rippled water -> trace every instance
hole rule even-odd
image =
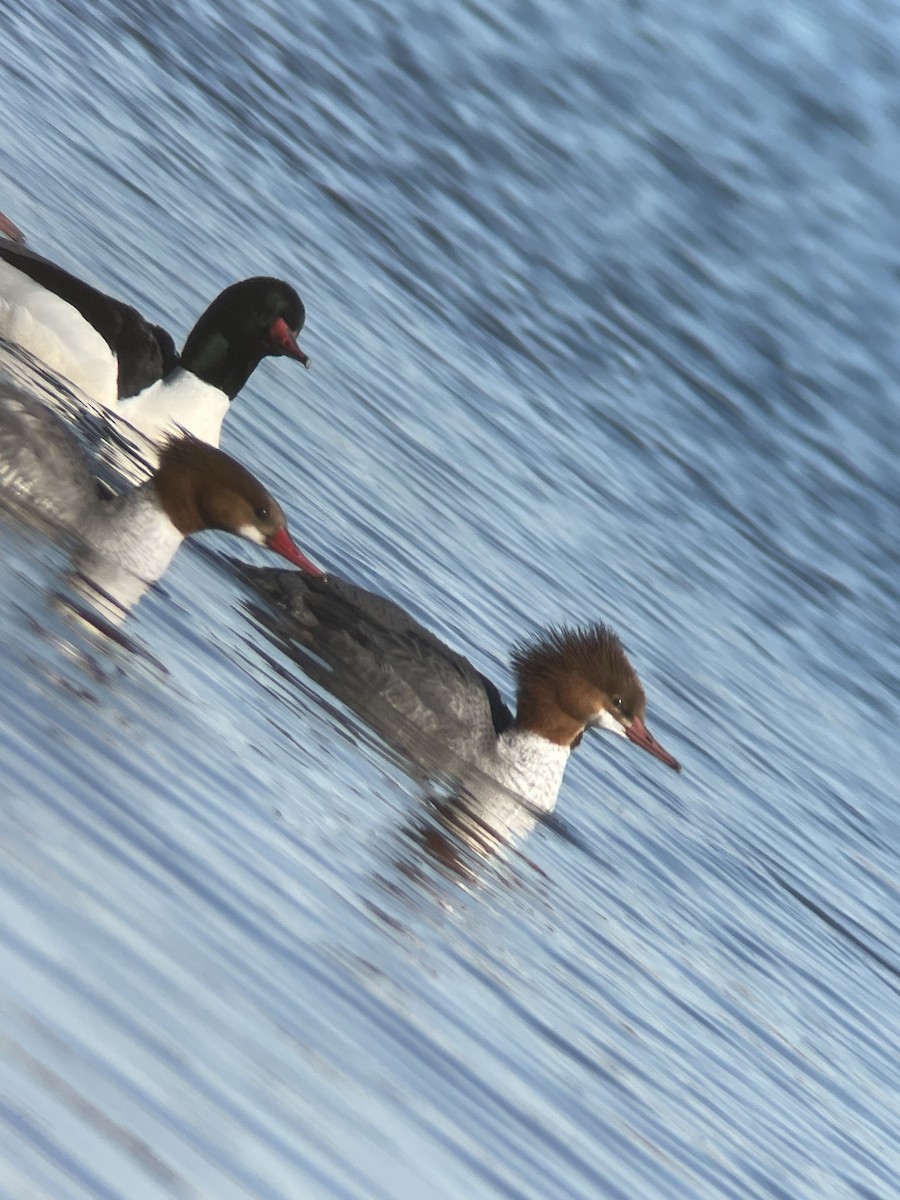
[[[889,1197],[899,1192],[897,691],[900,246],[896,3],[533,5],[210,5],[36,3],[1,9],[0,204],[32,244],[183,335],[209,298],[234,278],[268,271],[294,281],[306,299],[311,373],[269,360],[234,407],[223,441],[283,499],[299,543],[329,566],[400,601],[508,690],[510,642],[546,622],[604,617],[620,630],[649,691],[651,728],[686,767],[679,778],[617,739],[588,737],[569,767],[556,816],[494,856],[457,841],[412,775],[347,709],[318,691],[265,637],[220,538],[186,549],[125,627],[134,649],[76,625],[55,600],[66,587],[67,545],[10,517],[1,522],[0,862],[0,1193],[31,1197]]]

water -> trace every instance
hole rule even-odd
[[[207,300],[236,277],[267,272],[291,279],[307,301],[310,372],[267,361],[231,413],[222,443],[264,479],[290,512],[297,542],[329,566],[400,601],[508,690],[510,642],[547,622],[606,618],[621,632],[649,692],[649,727],[686,766],[680,777],[620,741],[592,735],[572,758],[555,817],[495,856],[453,841],[416,780],[352,714],[322,694],[264,638],[218,537],[186,549],[125,627],[133,650],[74,624],[53,599],[66,585],[67,546],[12,519],[0,522],[2,806],[0,810],[0,1138],[4,1197],[74,1197],[890,1197],[899,1191],[897,678],[900,230],[895,61],[897,3],[518,5],[218,5],[36,4],[0,12],[4,99],[0,204],[40,249],[164,323],[180,341]]]

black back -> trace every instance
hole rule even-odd
[[[118,389],[120,398],[131,397],[162,378],[178,365],[179,360],[173,339],[166,331],[146,321],[136,309],[103,293],[50,261],[21,246],[0,241],[0,257],[13,266],[78,310],[106,342],[118,362]]]

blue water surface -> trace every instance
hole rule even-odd
[[[30,245],[139,308],[182,340],[207,301],[235,278],[268,272],[293,281],[307,304],[308,375],[282,359],[265,361],[232,409],[222,441],[282,499],[298,543],[328,567],[398,600],[510,693],[509,645],[550,622],[606,619],[620,631],[648,691],[650,729],[685,765],[680,777],[620,740],[591,734],[572,758],[555,815],[502,847],[466,844],[401,759],[268,640],[221,536],[187,547],[113,640],[71,616],[67,542],[6,513],[0,525],[0,1194],[13,1198],[613,1198],[890,1197],[900,1193],[900,992],[897,781],[900,456],[900,164],[896,0],[735,3],[371,3],[34,3],[0,8],[0,208],[26,231]]]

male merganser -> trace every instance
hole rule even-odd
[[[285,615],[274,623],[261,619],[276,641],[311,676],[346,703],[388,741],[421,766],[450,774],[479,793],[484,776],[526,802],[531,811],[552,811],[569,756],[588,728],[601,728],[622,736],[678,771],[681,765],[649,734],[645,722],[646,701],[643,688],[615,633],[600,622],[586,628],[552,628],[514,647],[512,661],[518,687],[516,715],[511,714],[495,685],[393,602],[334,577],[273,569],[244,567],[241,573]]]
[[[264,356],[286,355],[308,366],[309,360],[296,341],[306,313],[296,290],[284,281],[267,277],[250,278],[229,286],[211,303],[192,330],[179,357],[170,334],[145,320],[134,308],[107,295],[20,244],[0,239],[0,336],[24,348],[95,401],[118,412],[153,443],[171,433],[186,432],[215,446],[219,443],[221,426],[229,405]]]
[[[210,528],[229,532],[273,550],[315,577],[322,572],[299,551],[289,535],[283,511],[259,481],[235,460],[216,448],[191,438],[172,439],[162,450],[159,467],[148,481],[113,498],[102,498],[79,443],[65,422],[32,394],[4,385],[0,386],[0,493],[75,533],[90,552],[88,573],[107,589],[105,569],[111,563],[117,572],[132,576],[138,591],[127,599],[129,604],[165,571],[184,537]]]

